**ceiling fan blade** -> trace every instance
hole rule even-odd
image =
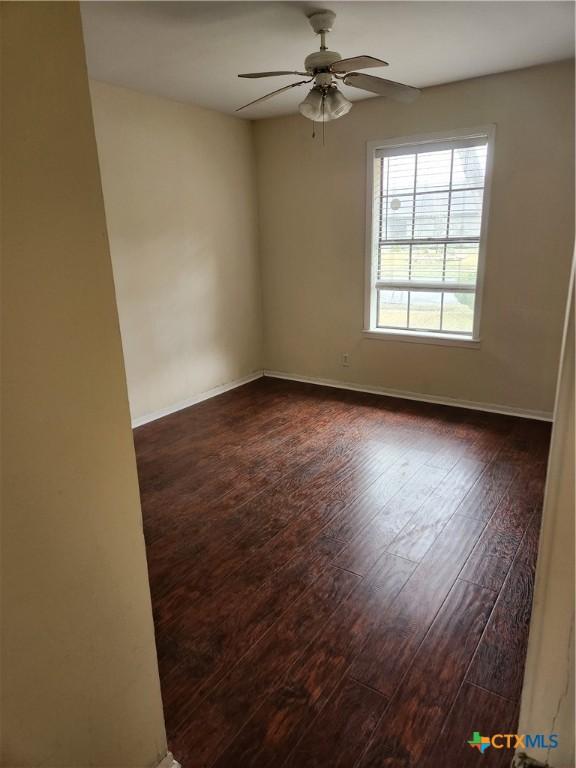
[[[349,73],[353,70],[388,66],[388,62],[366,55],[343,59],[335,62],[330,68],[331,72],[339,74]]]
[[[258,78],[274,76],[289,75],[305,75],[309,74],[305,72],[291,71],[270,71],[268,72],[249,73],[239,74],[238,77],[243,78]]]
[[[344,84],[350,86],[368,91],[405,103],[412,103],[421,93],[419,89],[381,78],[361,73],[353,72],[347,74],[343,79]]]
[[[298,82],[290,84],[267,94],[246,104],[239,108],[235,110],[237,112],[248,107],[260,102],[264,101],[274,96],[297,86],[307,83],[311,82],[311,80],[303,80]]]

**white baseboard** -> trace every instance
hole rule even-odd
[[[138,427],[155,420],[171,414],[216,396],[262,377],[264,372],[258,371],[244,377],[222,385],[220,385],[202,393],[195,395],[188,399],[154,412],[145,415],[132,420],[132,428]]]
[[[380,387],[376,387],[341,381],[268,370],[262,370],[211,389],[168,407],[132,420],[132,427],[135,428],[186,408],[248,383],[264,376],[348,390],[393,397],[435,404],[514,416],[523,418],[547,421],[553,421],[553,414],[549,412],[525,409],[495,404],[475,402],[440,396],[435,396]]]
[[[182,768],[180,764],[174,758],[171,752],[168,752],[167,754],[157,767],[158,768]]]
[[[469,409],[544,421],[552,421],[554,416],[551,412],[523,409],[501,405],[469,401],[440,396],[433,396],[417,393],[378,387],[367,386],[348,382],[299,375],[276,371],[264,370],[263,376],[289,380],[348,390],[356,391],[417,401],[440,405]]]

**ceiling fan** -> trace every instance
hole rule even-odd
[[[346,85],[368,91],[406,103],[414,101],[421,92],[416,88],[354,70],[388,66],[388,62],[366,55],[343,59],[339,53],[326,49],[326,34],[332,30],[336,14],[328,9],[311,14],[308,18],[315,33],[321,36],[320,50],[307,56],[304,62],[304,71],[276,71],[238,74],[242,78],[256,78],[286,75],[300,75],[308,78],[285,86],[252,101],[236,110],[236,112],[269,99],[283,92],[314,81],[314,85],[299,106],[300,113],[310,120],[323,123],[343,116],[350,111],[352,104],[337,87],[338,80]]]

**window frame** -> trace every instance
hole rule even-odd
[[[480,329],[485,271],[486,249],[492,180],[495,133],[495,124],[489,124],[477,127],[386,139],[367,142],[366,227],[365,270],[365,290],[363,335],[368,338],[478,348],[481,342]],[[483,194],[482,217],[479,239],[479,251],[475,295],[473,330],[471,336],[432,331],[377,328],[377,255],[378,213],[375,205],[374,184],[374,163],[377,150],[386,149],[396,149],[420,144],[437,143],[449,143],[476,138],[485,138],[487,142],[487,152]]]

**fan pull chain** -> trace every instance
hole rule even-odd
[[[324,92],[322,96],[321,106],[322,120],[321,119],[322,125],[322,145],[325,146],[325,100],[326,96]],[[312,121],[312,139],[316,139],[316,121]]]

